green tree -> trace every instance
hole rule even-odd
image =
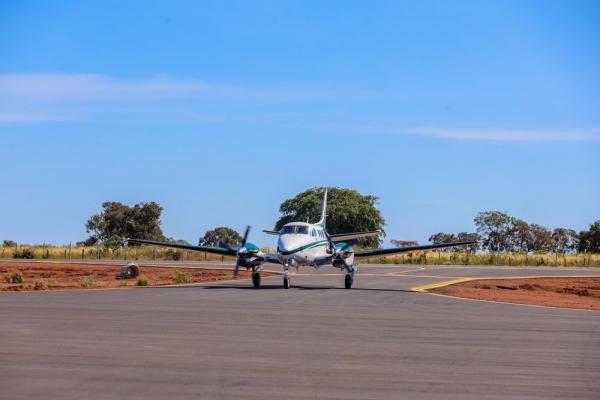
[[[589,230],[580,232],[579,237],[579,252],[589,252],[596,253],[600,252],[600,219],[591,224]]]
[[[536,224],[531,224],[530,227],[532,242],[532,251],[543,251],[548,252],[553,250],[552,242],[552,232],[547,228],[543,226]]]
[[[477,241],[477,243],[465,246],[464,248],[469,252],[474,253],[478,251],[480,247],[480,243],[479,242],[481,239],[480,235],[476,233],[462,232],[461,232],[456,235],[457,239],[457,241],[461,242],[470,241]],[[456,248],[459,249],[460,252],[460,248]]]
[[[563,228],[555,228],[552,233],[552,242],[554,251],[561,253],[570,253],[577,250],[579,242],[579,237],[576,231],[571,229]]]
[[[92,235],[87,241],[91,242],[99,240],[104,241],[109,240],[113,242],[118,238],[122,240],[126,238],[131,238],[151,240],[164,240],[164,236],[162,232],[160,219],[163,208],[158,204],[154,202],[149,202],[136,204],[132,207],[118,202],[106,202],[102,204],[102,212],[94,215],[86,222],[86,231]]]
[[[510,230],[510,234],[511,250],[529,252],[533,250],[533,245],[534,241],[532,236],[532,232],[528,223],[524,221],[519,219],[514,219],[512,229]]]
[[[238,232],[228,227],[219,227],[212,230],[207,231],[204,236],[199,239],[199,246],[224,247],[235,248],[239,244],[240,244],[243,238],[241,236]]]
[[[376,206],[378,198],[372,195],[363,195],[355,190],[332,187],[328,189],[328,199],[326,229],[331,234],[365,231],[382,230],[385,224],[385,220]],[[324,187],[309,189],[282,203],[279,210],[281,215],[274,228],[278,230],[284,225],[291,222],[304,221],[316,222],[320,219]],[[357,242],[364,247],[379,247],[382,242],[381,237],[368,237]]]
[[[13,247],[17,246],[17,243],[15,241],[9,240],[4,240],[2,246],[5,247]]]
[[[432,244],[448,243],[457,241],[457,239],[455,235],[451,233],[447,233],[440,232],[433,234],[428,239]],[[454,250],[456,250],[456,248],[447,248],[443,249],[439,249],[438,251],[445,252],[450,252]]]
[[[511,242],[515,219],[504,212],[498,211],[486,211],[478,213],[474,220],[474,222],[477,228],[477,232],[481,237],[483,241],[483,247],[490,251],[510,251],[512,248]]]

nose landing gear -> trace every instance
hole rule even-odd
[[[291,285],[290,282],[289,273],[287,267],[284,271],[283,284],[284,289],[289,289]]]

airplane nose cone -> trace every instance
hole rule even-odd
[[[295,238],[291,235],[285,235],[281,237],[280,237],[278,241],[278,248],[279,252],[285,255],[290,253],[294,251],[300,244],[298,238]]]

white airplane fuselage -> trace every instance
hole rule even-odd
[[[312,266],[316,266],[315,260],[326,256],[330,254],[330,246],[322,226],[318,224],[314,224],[299,222],[293,222],[283,226],[278,237],[277,246],[277,253],[281,264],[287,267]]]

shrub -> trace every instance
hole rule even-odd
[[[181,251],[177,251],[172,249],[169,249],[165,251],[164,254],[165,259],[169,260],[178,261],[182,259],[182,253]]]
[[[78,282],[81,287],[88,288],[94,286],[95,282],[93,278],[91,277],[87,277],[80,279]]]
[[[16,250],[13,254],[13,258],[16,259],[34,259],[35,255],[31,249],[27,248],[20,250]]]
[[[137,286],[149,286],[150,284],[149,280],[144,276],[139,276],[137,280]]]
[[[120,280],[118,283],[119,286],[122,287],[127,287],[128,285],[126,281],[124,280]]]
[[[176,284],[179,284],[190,283],[190,279],[188,275],[184,272],[180,271],[175,271],[175,274],[173,278],[173,282]]]
[[[15,241],[9,240],[4,240],[2,246],[7,247],[13,247],[17,246],[17,243]]]
[[[10,282],[14,284],[20,284],[24,282],[24,279],[22,273],[19,271],[15,271],[10,277]]]
[[[36,280],[34,283],[34,290],[43,290],[45,287],[46,286],[44,281],[42,280]]]

